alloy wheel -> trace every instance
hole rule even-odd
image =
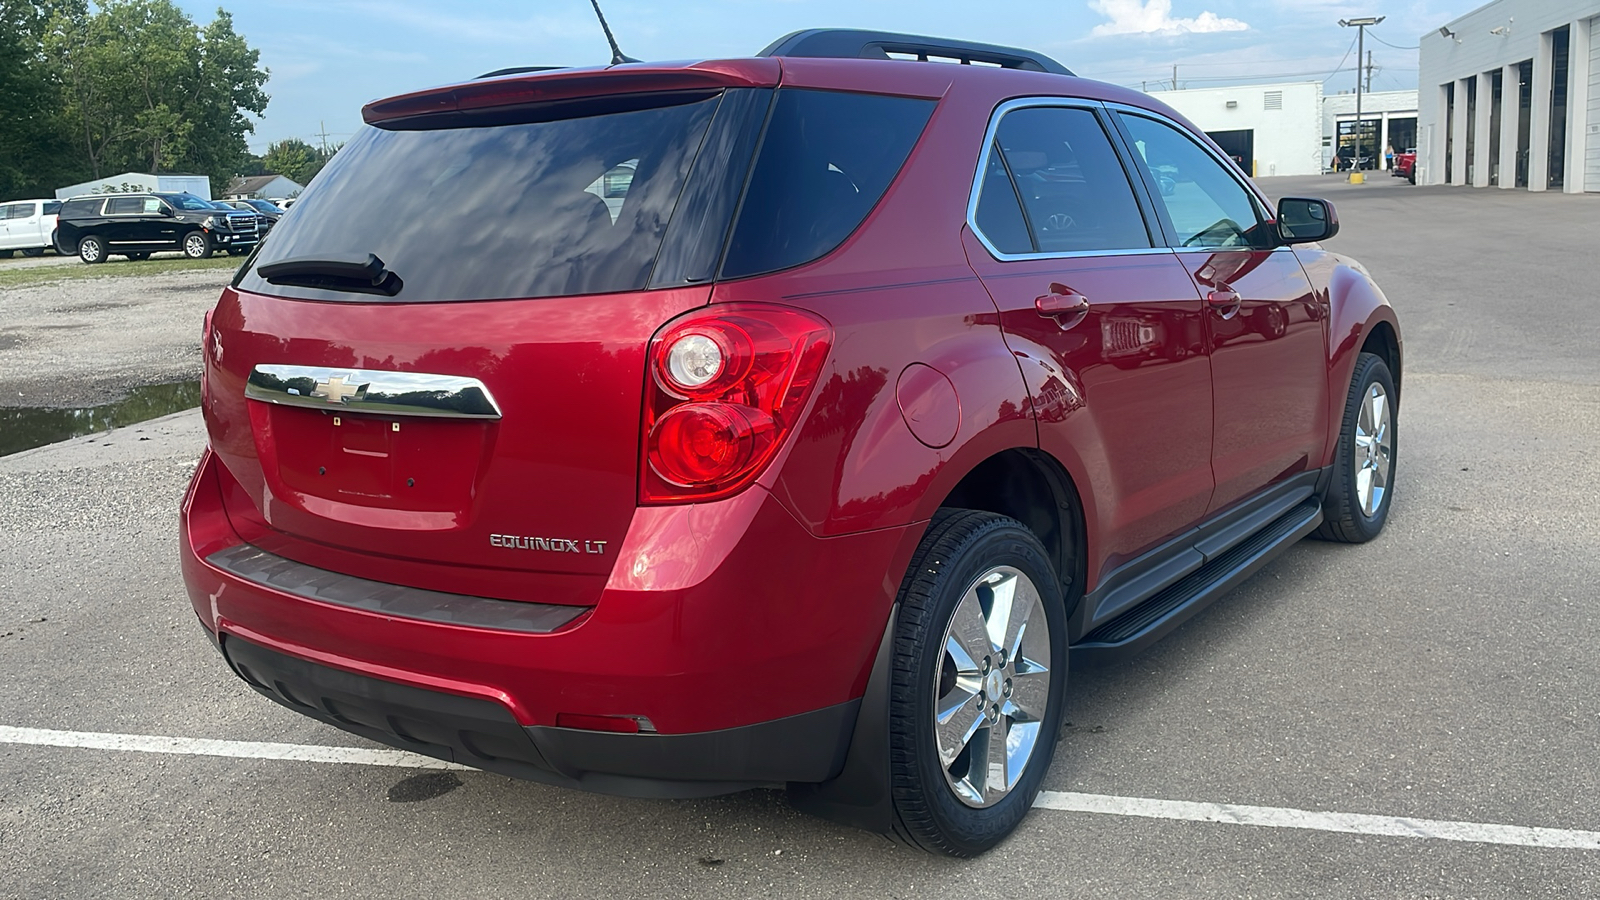
[[[1370,517],[1381,507],[1390,479],[1392,467],[1391,403],[1382,385],[1371,383],[1363,396],[1355,428],[1355,452],[1353,456],[1354,474],[1358,498],[1363,514]]]
[[[934,689],[934,731],[939,765],[952,792],[966,806],[980,808],[998,803],[1018,784],[1041,738],[1040,728],[1050,704],[1051,648],[1043,601],[1031,579],[1011,566],[998,566],[981,575],[965,592],[945,630],[941,671]]]

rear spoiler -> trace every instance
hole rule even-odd
[[[362,117],[367,124],[393,128],[404,120],[493,109],[534,106],[595,96],[633,94],[699,92],[741,87],[775,87],[783,74],[780,60],[772,58],[692,62],[685,64],[632,64],[601,68],[561,69],[535,73],[519,73],[505,77],[427,89],[369,103],[362,108]]]

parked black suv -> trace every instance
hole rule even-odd
[[[260,229],[256,214],[223,210],[203,199],[187,193],[152,193],[78,197],[64,202],[58,217],[57,247],[63,254],[75,251],[85,263],[100,263],[114,253],[136,260],[146,259],[156,251],[179,250],[192,259],[208,258],[216,249],[243,255],[259,241]]]

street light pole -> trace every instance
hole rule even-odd
[[[1350,179],[1352,183],[1363,183],[1364,179],[1360,169],[1360,157],[1362,146],[1362,100],[1361,61],[1364,57],[1364,28],[1370,26],[1374,26],[1382,22],[1387,17],[1364,17],[1340,20],[1339,25],[1343,27],[1358,27],[1356,95],[1355,143],[1352,173]]]

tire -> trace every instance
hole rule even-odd
[[[96,264],[103,263],[107,258],[107,249],[103,240],[95,235],[86,235],[79,240],[77,249],[79,258],[86,264]]]
[[[40,247],[38,248],[31,248],[23,249],[21,252],[24,257],[35,258],[43,256],[45,248]]]
[[[206,259],[212,256],[213,250],[211,239],[204,231],[194,230],[185,235],[182,241],[182,251],[187,258],[194,259]]]
[[[126,253],[126,257],[131,261],[141,261],[148,260],[152,252],[144,251]]]
[[[1325,521],[1314,535],[1322,539],[1347,543],[1365,543],[1381,533],[1392,503],[1397,445],[1398,393],[1388,366],[1379,356],[1361,352],[1350,385],[1336,453],[1332,481],[1323,500]]]
[[[1017,520],[989,512],[946,509],[937,514],[913,557],[899,593],[899,610],[894,636],[890,706],[890,775],[896,837],[923,850],[959,857],[975,856],[993,847],[1015,829],[1031,807],[1050,764],[1062,723],[1067,669],[1066,622],[1059,581],[1038,538]],[[1010,737],[1021,738],[1019,772],[1007,772],[993,785],[987,755],[992,746],[1006,754]],[[997,650],[987,630],[1006,612],[1026,612],[1020,632],[1001,622],[1006,645]],[[943,730],[937,723],[939,710],[947,712]]]

